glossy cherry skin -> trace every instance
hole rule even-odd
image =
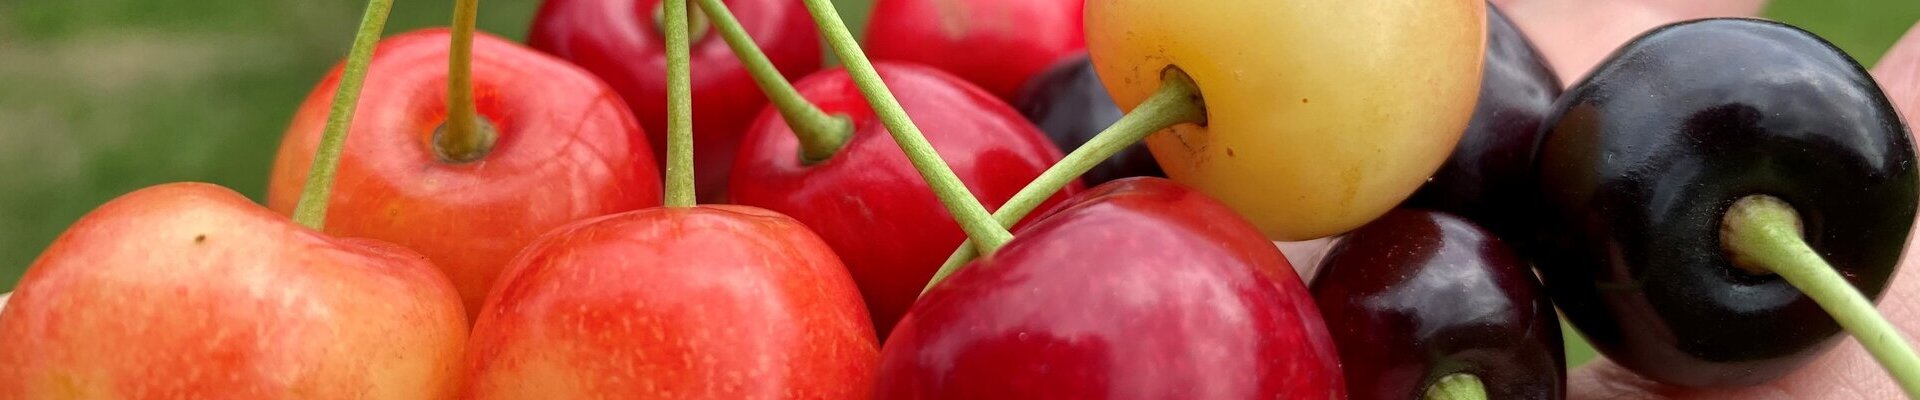
[[[1521,211],[1532,204],[1534,189],[1533,160],[1539,143],[1540,129],[1553,103],[1562,92],[1562,83],[1525,36],[1490,2],[1487,6],[1487,49],[1478,102],[1460,142],[1438,172],[1406,202],[1407,207],[1443,210],[1466,217],[1507,238],[1520,238],[1528,234],[1527,213]]]
[[[372,240],[340,238],[305,228],[228,189],[208,184],[172,183],[139,190],[106,203],[75,222],[28,269],[0,321],[0,399],[451,399],[467,334],[466,315],[454,286],[423,256],[395,245]]]
[[[951,73],[986,89],[1003,99],[1012,99],[1030,77],[1068,56],[1084,50],[1085,44],[1082,11],[1084,0],[879,0],[874,5],[863,43],[870,57],[876,60],[924,64]]]
[[[1337,343],[1351,399],[1421,399],[1436,381],[1453,374],[1472,374],[1482,382],[1490,399],[1559,399],[1565,397],[1566,363],[1557,315],[1528,263],[1489,232],[1460,217],[1434,211],[1397,209],[1354,231],[1329,250],[1309,287],[1329,330]]]
[[[855,133],[831,159],[813,163],[803,162],[796,137],[776,112],[764,112],[749,131],[729,185],[733,203],[761,207],[793,216],[817,232],[846,263],[860,287],[879,332],[884,335],[921,293],[931,276],[966,237],[875,115],[845,71],[837,69],[816,74],[795,84],[802,95],[828,113],[846,115],[854,121]],[[953,76],[924,66],[880,63],[875,67],[922,132],[974,196],[989,208],[995,210],[1062,156],[1034,126],[992,95]],[[1039,208],[1046,209],[1081,189],[1076,181]]]
[[[1067,399],[1230,398],[1340,399],[1346,396],[1335,348],[1306,289],[1283,256],[1256,229],[1219,202],[1165,179],[1132,178],[1107,183],[1073,198],[1051,214],[1030,224],[1009,244],[948,278],[924,296],[898,325],[882,351],[878,395],[887,399]]]
[[[1114,102],[1097,76],[1087,55],[1081,54],[1069,57],[1031,78],[1011,103],[1024,116],[1035,124],[1064,152],[1070,153],[1098,135],[1122,117],[1123,113]],[[1164,177],[1165,175],[1144,144],[1136,144],[1123,150],[1097,165],[1081,177],[1087,185],[1095,185],[1122,178],[1140,176]]]
[[[662,0],[546,0],[535,18],[528,37],[529,46],[577,64],[608,82],[622,97],[651,137],[651,149],[665,150],[666,114],[665,42],[654,16]],[[725,181],[743,131],[768,101],[717,31],[696,32],[691,39],[691,84],[697,182],[701,199],[722,199]],[[791,81],[821,69],[823,53],[812,19],[799,1],[780,0],[724,0],[735,17],[779,71]]]
[[[431,137],[445,119],[448,32],[439,28],[392,36],[379,44],[340,161],[325,229],[331,234],[389,241],[423,253],[444,269],[460,290],[470,312],[475,312],[505,262],[535,237],[574,220],[655,206],[662,202],[660,176],[644,136],[611,88],[571,64],[486,34],[474,37],[473,68],[477,109],[500,133],[494,149],[481,160],[468,163],[443,163],[431,148]],[[271,209],[290,215],[304,187],[341,71],[336,67],[303,103],[279,149],[268,198]]]
[[[853,281],[826,244],[795,220],[760,208],[724,205],[683,208],[653,208],[584,221],[549,233],[518,256],[488,301],[474,329],[467,360],[464,399],[715,398],[859,399],[869,397],[879,347]]]
[[[1799,211],[1808,243],[1868,297],[1878,297],[1895,271],[1915,216],[1917,178],[1912,140],[1890,104],[1866,72],[1836,48],[1809,33],[1786,25],[1756,20],[1723,19],[1680,23],[1651,31],[1623,47],[1555,104],[1539,156],[1542,196],[1538,265],[1556,304],[1595,347],[1620,365],[1660,382],[1693,387],[1749,386],[1783,376],[1833,346],[1840,328],[1819,306],[1777,276],[1752,274],[1731,265],[1718,240],[1724,212],[1735,200],[1751,195],[1770,195],[1785,200]]]
[[[1219,0],[1197,1],[1133,0],[1087,0],[1085,15],[1089,53],[1100,76],[1121,109],[1131,110],[1159,89],[1166,67],[1178,67],[1194,80],[1207,104],[1206,125],[1184,124],[1148,137],[1145,141],[1167,175],[1231,206],[1276,241],[1303,241],[1347,232],[1395,208],[1431,177],[1456,145],[1474,110],[1486,42],[1484,0],[1433,0],[1414,2],[1371,0]]]

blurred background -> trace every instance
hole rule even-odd
[[[365,2],[358,0],[0,0],[0,292],[9,291],[29,263],[72,221],[111,198],[142,187],[172,181],[201,181],[222,184],[262,201],[273,154],[295,108],[321,76],[344,55]],[[1869,67],[1920,15],[1920,0],[1773,0],[1765,16],[1800,26],[1826,37]],[[517,40],[523,39],[539,0],[488,0],[481,3],[480,29]],[[448,23],[451,2],[443,0],[397,1],[387,31],[391,34]],[[851,27],[864,27],[870,0],[836,0]],[[1589,359],[1590,352],[1576,348],[1573,362]]]

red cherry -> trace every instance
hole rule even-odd
[[[1066,57],[1085,50],[1082,0],[878,0],[874,6],[864,42],[869,56],[875,60],[921,63],[950,72],[987,89],[1003,99],[1012,99],[1030,77]]]
[[[223,187],[179,182],[139,190],[109,202],[74,223],[30,267],[5,313],[0,315],[0,399],[121,398],[440,399],[453,395],[467,326],[456,288],[422,256],[394,245],[371,240],[338,238],[307,229]]]
[[[796,217],[822,236],[845,262],[859,284],[882,338],[915,300],[944,259],[967,238],[883,126],[844,70],[829,70],[797,82],[797,91],[828,114],[843,114],[852,119],[856,131],[833,158],[810,164],[801,159],[797,136],[772,109],[762,113],[747,134],[730,183],[733,203],[767,208]],[[989,209],[997,208],[1062,156],[1043,133],[991,94],[948,74],[921,66],[881,63],[875,66],[912,119],[968,188]],[[1080,189],[1076,182],[1048,202],[1056,203]]]
[[[918,302],[890,335],[882,354],[878,393],[881,398],[1026,399],[1176,398],[1345,399],[1343,379],[1334,346],[1306,289],[1283,256],[1259,231],[1220,202],[1161,178],[1131,178],[1108,183],[1075,197],[1051,215],[1035,221],[1006,246],[946,279]]]
[[[612,90],[586,72],[563,61],[489,35],[475,36],[472,66],[478,111],[495,127],[500,137],[491,152],[477,162],[443,163],[432,149],[431,137],[445,118],[449,32],[441,28],[396,35],[381,42],[369,67],[369,75],[340,162],[325,231],[331,234],[391,241],[427,255],[454,280],[470,313],[477,309],[503,264],[537,235],[578,219],[660,205],[662,197],[660,176],[643,134]],[[299,110],[281,146],[270,187],[269,204],[273,210],[290,215],[305,184],[340,73],[338,67],[320,83]]]
[[[576,63],[604,79],[620,93],[651,137],[653,149],[665,150],[666,102],[665,41],[654,14],[660,7],[661,0],[546,0],[535,19],[528,39],[530,46]],[[718,33],[701,31],[692,34],[691,60],[696,171],[701,199],[721,199],[742,131],[768,101]],[[810,16],[798,1],[766,0],[726,0],[735,17],[786,79],[796,79],[821,69],[823,53]],[[697,9],[689,9],[699,19]]]
[[[744,206],[708,206],[685,208],[651,208],[582,222],[550,233],[520,254],[489,298],[475,326],[468,353],[464,399],[701,398],[768,398],[849,399],[869,396],[878,347],[853,281],[827,246],[796,220],[768,211]]]

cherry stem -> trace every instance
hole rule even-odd
[[[969,237],[985,252],[989,253],[1012,239],[1011,233],[995,221],[983,205],[978,201],[937,153],[891,93],[838,14],[830,0],[805,0],[805,4],[835,54],[841,59],[859,90],[873,108],[876,114],[914,166]]]
[[[670,207],[691,207],[696,205],[694,181],[693,160],[690,58],[687,0],[664,0],[668,104],[668,152],[666,205]]]
[[[434,150],[438,158],[444,162],[459,163],[478,161],[490,152],[498,137],[492,126],[479,115],[476,108],[472,78],[472,44],[476,29],[478,0],[456,0],[449,49],[448,87],[447,100],[447,118],[438,132],[434,136]]]
[[[1781,277],[1807,295],[1823,308],[1868,351],[1899,384],[1910,398],[1920,398],[1920,359],[1895,326],[1879,313],[1872,302],[1839,274],[1804,240],[1801,221],[1795,209],[1783,200],[1767,195],[1754,195],[1737,200],[1724,217],[1721,234],[1722,245],[1738,267],[1760,272],[1770,272]]]
[[[336,90],[324,131],[300,199],[296,207],[293,218],[298,223],[317,231],[323,230],[330,196],[340,158],[361,90],[363,87],[375,46],[380,38],[391,10],[392,0],[369,0],[345,63]]]
[[[699,6],[769,99],[799,140],[802,160],[810,164],[830,159],[852,137],[853,127],[851,119],[844,115],[829,115],[803,97],[765,55],[721,0],[699,0]]]
[[[1424,396],[1424,400],[1486,400],[1488,397],[1483,384],[1479,378],[1470,374],[1453,374],[1442,378],[1429,387]]]
[[[1031,183],[1022,189],[992,215],[1001,227],[1010,227],[1025,217],[1061,189],[1103,161],[1152,134],[1185,123],[1203,124],[1207,119],[1206,105],[1197,84],[1183,71],[1176,67],[1171,66],[1162,72],[1162,83],[1155,93],[1133,110],[1044,172]],[[934,274],[924,290],[929,290],[981,254],[976,247],[963,243]]]
[[[689,33],[689,43],[698,42],[704,39],[710,30],[709,27],[710,21],[700,13],[689,11],[688,29]],[[664,36],[666,32],[665,17],[665,1],[655,6],[652,14],[654,26],[656,33]],[[694,7],[698,7],[697,3]]]

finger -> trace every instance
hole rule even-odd
[[[1847,338],[1833,350],[1791,375],[1762,386],[1735,390],[1719,391],[1686,390],[1653,383],[1609,362],[1597,361],[1572,372],[1569,377],[1570,397],[1577,399],[1774,399],[1810,398],[1901,398],[1899,387],[1853,338]],[[1889,52],[1874,72],[1887,94],[1906,116],[1920,115],[1920,25],[1917,25]],[[1920,241],[1914,240],[1920,229],[1909,236],[1906,259],[1878,307],[1912,341],[1912,332],[1920,332],[1920,275]]]
[[[1609,1],[1575,0],[1506,0],[1494,2],[1528,36],[1564,83],[1572,84],[1620,45],[1646,31],[1665,24],[1684,20],[1712,17],[1757,17],[1766,0],[1712,0],[1690,1],[1649,0]]]
[[[1295,242],[1273,242],[1281,250],[1302,280],[1310,282],[1317,270],[1320,262],[1335,241],[1335,238],[1323,238],[1314,240]]]
[[[1920,118],[1920,25],[1915,25],[1886,53],[1872,71],[1886,93],[1910,126],[1914,123],[1913,118]]]

